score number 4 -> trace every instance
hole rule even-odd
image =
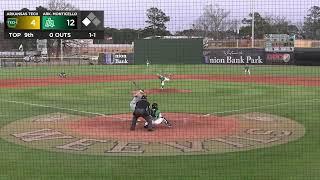
[[[30,24],[34,26],[36,26],[36,20],[32,20]]]

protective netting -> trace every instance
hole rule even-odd
[[[254,0],[222,1],[178,0],[174,1],[164,0],[92,0],[22,0],[0,1],[0,73],[0,179],[185,179],[318,179],[320,175],[319,141],[320,93],[320,38],[320,0],[268,1]],[[62,39],[46,38],[35,39],[31,37],[43,32],[66,37]],[[81,35],[87,35],[90,39],[75,39]],[[81,11],[86,15],[79,16],[71,14]],[[30,12],[39,12],[43,17],[34,13],[31,17]],[[27,38],[17,38],[18,33]],[[20,11],[19,15],[15,14],[10,11]]]

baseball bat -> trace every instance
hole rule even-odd
[[[135,89],[139,89],[140,90],[141,89],[140,86],[139,87],[135,81],[132,81],[132,83],[135,87]]]

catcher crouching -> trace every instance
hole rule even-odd
[[[172,125],[161,113],[158,107],[158,104],[157,103],[153,103],[151,107],[150,114],[152,118],[152,125],[156,125],[163,124],[168,127],[172,127]],[[146,122],[144,126],[146,129],[148,126],[148,122]]]

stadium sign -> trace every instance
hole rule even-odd
[[[112,64],[129,64],[129,62],[127,58],[127,54],[115,54],[113,55]]]
[[[279,65],[284,64],[294,64],[294,53],[266,53],[266,63],[269,64],[275,64]]]
[[[3,52],[0,52],[0,57],[6,57],[11,58],[16,57],[14,58],[19,57],[24,57],[25,55],[25,53],[20,51],[7,51]]]
[[[120,53],[114,54],[109,53],[105,54],[105,64],[133,64],[133,54],[131,53]]]
[[[266,34],[264,40],[265,38],[265,51],[268,52],[283,52],[294,52],[295,36],[296,35],[280,34]]]
[[[257,64],[265,64],[264,53],[263,49],[213,49],[215,50],[204,51],[204,63],[207,64]]]

